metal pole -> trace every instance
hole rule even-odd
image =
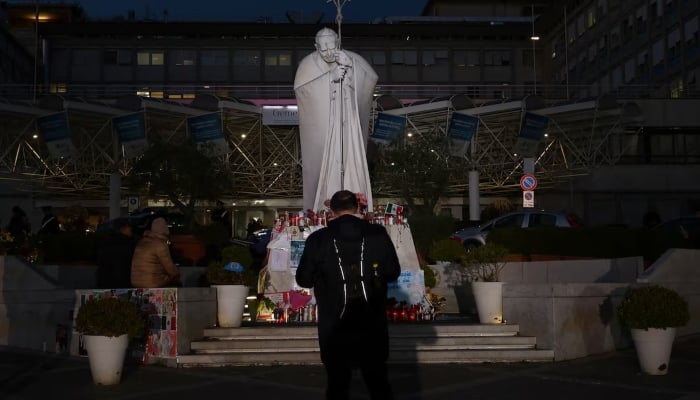
[[[534,94],[536,94],[537,90],[536,64],[535,47],[535,21],[534,8],[534,4],[531,4],[532,21],[532,35],[531,39],[532,45],[533,69],[533,82]]]
[[[567,101],[569,98],[569,78],[568,55],[568,27],[567,8],[565,3],[564,8],[564,31],[565,61],[565,66],[566,88],[566,95]]]

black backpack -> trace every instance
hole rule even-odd
[[[348,305],[357,306],[367,306],[374,295],[375,283],[375,276],[374,272],[367,264],[364,259],[365,253],[365,237],[358,244],[356,253],[352,254],[341,254],[338,244],[340,240],[333,238],[333,246],[338,262],[338,266],[342,282],[341,293],[343,293],[342,300],[342,308],[339,318],[343,319],[346,309]],[[347,245],[342,247],[347,249]]]

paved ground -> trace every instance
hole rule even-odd
[[[700,334],[676,339],[668,376],[646,376],[640,374],[634,350],[630,349],[571,361],[542,364],[470,364],[391,366],[391,378],[398,399],[444,400],[461,399],[519,399],[626,400],[700,399]],[[155,400],[202,399],[266,399],[305,400],[323,399],[324,373],[321,367],[287,366],[259,367],[199,368],[178,369],[153,366],[127,366],[122,384],[100,388],[92,384],[87,359],[55,355],[0,347],[0,400],[36,399],[109,400],[144,399]],[[353,399],[367,399],[363,384],[356,375],[353,387]]]

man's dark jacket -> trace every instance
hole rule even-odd
[[[134,239],[119,232],[111,232],[98,247],[97,256],[97,262],[98,266],[96,274],[97,288],[131,288],[131,264],[134,251],[135,243]]]
[[[324,363],[342,358],[350,358],[353,364],[374,360],[386,360],[388,356],[388,334],[386,314],[386,303],[387,283],[396,280],[400,274],[400,266],[394,246],[384,226],[370,224],[352,215],[343,215],[329,222],[328,226],[311,234],[306,241],[305,248],[296,273],[296,281],[302,287],[313,288],[318,307],[318,325],[321,356]],[[375,285],[368,289],[369,296],[368,301],[360,306],[347,308],[344,320],[339,320],[344,303],[343,286],[338,257],[332,241],[335,237],[339,252],[347,261],[359,263],[361,242],[364,237],[364,259],[365,271],[371,271],[372,278],[367,285]]]

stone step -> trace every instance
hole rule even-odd
[[[514,324],[486,325],[471,323],[442,323],[389,324],[390,339],[390,363],[455,363],[490,362],[545,362],[553,360],[553,350],[536,350],[536,338],[519,336],[519,326]],[[181,366],[227,366],[293,364],[312,365],[321,364],[317,335],[317,325],[296,323],[267,325],[256,324],[237,328],[209,328],[204,331],[205,339],[191,343],[192,354],[177,356],[177,363]]]
[[[456,335],[444,336],[413,336],[393,335],[390,342],[392,346],[400,347],[433,346],[452,346],[470,348],[535,348],[537,338],[520,336],[495,337],[463,336]],[[191,342],[191,350],[196,353],[221,351],[222,352],[230,352],[239,349],[290,348],[304,348],[317,347],[317,337],[313,336],[290,336],[281,341],[279,336],[241,336],[222,339],[210,339]]]
[[[390,353],[389,362],[394,364],[411,363],[469,363],[492,362],[552,362],[554,355],[553,350],[518,349],[506,350],[471,350],[467,349],[457,350],[451,348],[447,349],[425,349],[405,348],[403,349],[393,349]],[[242,352],[226,353],[181,355],[177,357],[178,366],[185,367],[208,366],[235,366],[258,365],[321,365],[319,349],[269,349],[269,351],[256,351],[252,350]]]
[[[492,325],[472,324],[450,324],[444,323],[438,324],[420,323],[408,324],[389,324],[390,337],[402,336],[406,337],[415,336],[457,336],[464,337],[469,336],[473,337],[488,336],[517,336],[520,327],[516,324],[497,324]],[[317,326],[313,324],[285,325],[272,324],[268,325],[255,325],[236,328],[225,328],[215,327],[204,329],[204,337],[225,339],[243,336],[272,336],[277,338],[284,337],[317,337]]]

